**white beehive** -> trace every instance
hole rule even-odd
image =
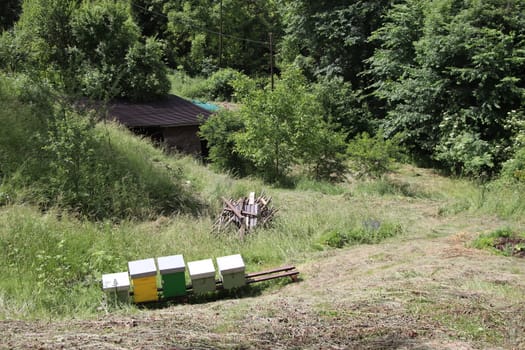
[[[107,293],[109,296],[114,295],[119,300],[123,302],[127,302],[129,297],[129,292],[130,284],[129,277],[127,272],[116,273],[106,274],[102,275],[102,285],[103,291]]]
[[[215,290],[215,268],[211,259],[206,259],[204,260],[194,261],[188,263],[188,269],[190,277],[192,281],[192,288],[194,293],[199,294],[210,292]]]
[[[239,254],[234,255],[226,256],[217,258],[217,264],[222,282],[225,289],[229,289],[246,285],[245,270],[245,265],[241,255]]]

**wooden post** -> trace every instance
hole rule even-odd
[[[219,68],[222,68],[222,62],[223,42],[223,2],[224,1],[220,0],[220,25],[219,44]]]
[[[271,91],[275,90],[274,89],[274,84],[273,63],[274,65],[273,58],[273,33],[271,32],[269,32],[269,37],[270,55],[270,66],[271,84]]]

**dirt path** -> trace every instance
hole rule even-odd
[[[109,314],[94,320],[42,321],[29,322],[17,321],[0,321],[0,348],[68,349],[72,348],[93,349],[207,349],[211,348],[266,349],[294,348],[329,349],[361,348],[366,349],[525,349],[525,259],[507,258],[468,248],[466,244],[474,237],[479,222],[473,221],[472,229],[438,237],[406,238],[374,246],[363,246],[323,252],[312,261],[299,267],[302,277],[302,282],[274,287],[259,296],[224,300],[192,305],[178,305],[156,310]]]

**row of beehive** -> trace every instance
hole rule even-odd
[[[127,301],[129,297],[130,286],[133,290],[133,299],[135,303],[150,302],[159,300],[157,277],[160,273],[160,283],[162,287],[162,295],[164,299],[186,295],[187,288],[186,284],[184,259],[182,255],[172,255],[163,257],[132,261],[128,262],[128,272],[105,274],[102,277],[103,290],[108,293],[115,293],[119,301]],[[206,260],[192,261],[187,264],[193,292],[197,294],[202,294],[216,290],[215,267],[211,258]],[[244,262],[240,254],[216,258],[217,266],[222,284],[225,289],[230,289],[242,286],[246,283]]]

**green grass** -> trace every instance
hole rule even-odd
[[[6,263],[0,267],[2,278],[0,282],[0,318],[16,317],[66,317],[72,315],[96,315],[104,305],[99,283],[102,273],[125,271],[127,261],[182,252],[188,261],[237,253],[243,254],[249,272],[287,263],[300,263],[310,260],[315,251],[353,244],[376,243],[404,232],[405,223],[402,218],[395,219],[398,215],[387,215],[376,207],[364,204],[372,197],[381,202],[382,193],[368,193],[366,197],[348,198],[336,191],[294,190],[269,187],[258,180],[250,179],[236,180],[221,174],[216,174],[192,159],[185,157],[169,157],[155,153],[158,165],[179,168],[184,182],[188,182],[208,205],[206,212],[198,216],[188,214],[173,216],[159,216],[154,220],[145,221],[99,222],[81,221],[66,213],[51,211],[43,215],[37,208],[27,205],[6,205],[0,211],[1,254]],[[253,190],[272,196],[275,206],[280,208],[272,228],[255,230],[241,242],[235,232],[212,233],[211,228],[215,215],[221,208],[220,196],[237,198]],[[111,130],[115,135],[119,135],[118,130]]]
[[[122,129],[110,124],[98,127],[112,148],[121,150],[122,157],[153,187],[159,172],[168,174],[164,181],[175,181],[198,202],[194,210],[183,212],[168,212],[152,215],[148,219],[126,218],[119,221],[110,220],[92,221],[78,218],[76,213],[52,208],[44,212],[35,205],[17,201],[5,200],[0,210],[0,261],[0,319],[11,318],[15,314],[17,318],[86,317],[99,314],[107,308],[100,287],[100,278],[103,273],[119,272],[128,269],[126,261],[182,253],[187,261],[241,253],[246,262],[248,271],[255,271],[290,263],[303,263],[315,260],[316,252],[354,244],[372,244],[420,229],[420,219],[413,216],[411,205],[470,203],[466,210],[486,212],[492,197],[487,195],[481,203],[479,187],[466,181],[443,178],[428,171],[409,167],[402,168],[388,180],[336,184],[320,183],[309,180],[300,180],[294,189],[274,187],[252,178],[236,179],[224,174],[217,174],[194,159],[176,154],[167,155]],[[213,221],[222,207],[221,197],[245,197],[251,190],[271,196],[274,204],[279,210],[271,227],[254,231],[240,241],[235,231],[219,233],[212,232]],[[123,312],[134,312],[135,307],[124,307]],[[267,283],[262,289],[275,286]],[[176,176],[170,177],[169,172],[176,172]],[[457,215],[451,211],[446,215]]]

